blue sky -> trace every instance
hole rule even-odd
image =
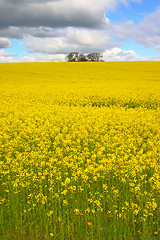
[[[146,47],[143,45],[138,43],[133,40],[127,40],[122,43],[122,47],[120,47],[124,50],[128,49],[132,49],[136,52],[138,56],[148,58],[152,59],[151,60],[155,58],[157,59],[158,57],[160,60],[160,52],[155,50],[155,48],[153,47]]]
[[[127,20],[131,20],[135,23],[137,24],[142,21],[144,17],[148,15],[150,13],[155,11],[157,7],[160,3],[160,1],[158,0],[148,1],[150,0],[142,0],[141,3],[137,4],[136,2],[130,2],[127,7],[123,4],[121,4],[117,7],[116,11],[110,11],[108,15],[110,19],[110,21],[118,22]]]
[[[12,47],[10,47],[6,48],[6,52],[11,53],[12,53],[15,59],[18,57],[22,58],[24,56],[28,54],[27,51],[27,49],[25,49],[24,44],[22,40],[11,40],[11,43]]]
[[[70,0],[70,5],[67,0],[35,0],[31,1],[23,0],[20,1],[16,0],[0,0],[0,62],[47,61],[65,61],[65,56],[70,52],[76,51],[85,53],[100,52],[103,56],[104,60],[109,61],[121,61],[160,60],[160,0],[151,1],[147,0],[100,0],[98,2],[94,0],[80,0]]]

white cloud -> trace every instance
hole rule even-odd
[[[23,57],[16,57],[18,58],[14,59],[14,62],[34,62],[37,60],[33,57],[35,56],[25,56]]]
[[[9,39],[5,38],[0,38],[0,48],[4,48],[11,47],[11,43]]]
[[[139,3],[143,0],[87,0],[20,0],[0,0],[0,49],[2,48],[11,47],[10,39],[23,39],[25,47],[27,48],[30,53],[27,57],[14,59],[16,58],[3,51],[0,56],[0,61],[4,60],[9,61],[63,61],[65,54],[74,51],[87,53],[94,52],[103,52],[104,59],[108,61],[113,60],[119,61],[120,60],[147,60],[144,58],[140,57],[132,50],[127,51],[120,49],[121,43],[126,39],[132,39],[139,43],[149,47],[155,47],[157,51],[160,51],[160,7],[154,12],[145,16],[143,20],[139,24],[129,21],[118,23],[112,23],[109,18],[106,17],[106,12],[111,11],[115,11],[118,5],[122,4],[127,6],[131,2]]]
[[[5,52],[4,50],[0,49],[0,62],[2,63],[9,62],[7,63],[12,62],[14,61],[13,55],[10,53]]]
[[[116,48],[118,47],[114,48],[113,48],[109,50],[107,50],[101,55],[103,55],[103,59],[106,61],[142,61],[149,60],[149,59],[137,56],[137,54],[132,50],[123,50],[120,48]]]
[[[67,54],[67,53],[75,51],[87,53],[92,52],[101,52],[105,50],[103,49],[107,49],[119,46],[120,45],[115,42],[108,36],[104,30],[95,30],[79,28],[74,28],[70,27],[63,30],[61,28],[58,33],[58,30],[57,32],[57,36],[53,38],[52,37],[48,38],[40,38],[31,36],[27,36],[24,40],[26,46],[31,53],[36,52],[48,54]]]
[[[30,1],[24,0],[18,1],[20,0],[0,0],[0,26],[4,28],[11,26],[18,27],[18,26],[33,27],[45,26],[48,27],[62,27],[71,26],[92,27],[96,27],[104,25],[103,18],[105,12],[109,10],[113,10],[120,4],[126,4],[130,2],[140,2],[140,0],[97,0],[99,1],[91,0],[80,0],[82,1],[76,0],[45,0],[47,1],[42,0],[40,1],[36,0]]]
[[[4,50],[0,49],[0,63],[5,63],[20,62],[32,62],[36,60],[34,57],[35,56],[29,56],[19,57],[15,56],[11,53],[9,53]]]
[[[158,7],[155,12],[152,13],[147,15],[139,24],[135,24],[133,21],[129,21],[120,23],[112,24],[110,30],[110,34],[116,36],[119,41],[123,41],[125,39],[132,39],[141,44],[147,47],[153,47],[157,48],[160,44],[160,7]]]
[[[1,63],[10,62],[63,62],[67,60],[65,60],[66,54],[60,54],[38,53],[36,52],[29,55],[30,56],[18,57],[14,56],[10,53],[5,52],[4,50],[0,50],[0,61]],[[137,54],[132,50],[123,50],[120,48],[116,47],[109,50],[107,50],[102,53],[103,59],[103,60],[108,61],[142,61],[149,60],[149,59],[137,56]],[[150,59],[151,60],[159,60],[158,58],[156,59],[152,58],[154,59]]]
[[[133,50],[123,50],[120,48],[116,47],[109,50],[107,50],[102,53],[103,59],[103,60],[108,61],[143,61],[150,60],[147,58],[141,57],[136,54]],[[32,53],[30,57],[31,60],[32,58],[32,61],[41,62],[62,62],[66,61],[65,56],[66,58],[66,54],[60,54],[38,53]],[[152,60],[154,60],[155,59],[150,59]],[[29,61],[29,58],[28,59]]]
[[[65,59],[66,55],[64,54],[47,54],[36,53],[32,54],[32,55],[34,59],[34,61],[39,62],[62,62],[66,61]]]
[[[156,50],[160,51],[160,46],[159,44],[156,48]]]
[[[21,57],[16,56],[11,53],[9,53],[4,50],[0,49],[0,63],[5,63],[22,62],[62,62],[66,61],[65,59],[66,55],[64,54],[47,54],[35,53]]]
[[[41,26],[54,27],[79,26],[88,27],[93,27],[97,26],[102,25],[103,21],[103,16],[105,12],[105,7],[109,6],[108,2],[115,2],[112,0],[107,1],[101,0],[97,2],[94,0],[87,0],[89,1],[84,0],[78,1],[80,0],[71,0],[68,4],[68,0],[50,1],[32,1],[34,2],[28,1],[21,1],[5,0],[0,0],[0,27],[16,26],[37,27]]]

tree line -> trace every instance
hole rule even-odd
[[[66,57],[66,60],[69,62],[100,62],[104,61],[102,59],[102,57],[100,53],[92,53],[85,55],[87,54],[76,52],[71,52],[73,53],[69,53]]]

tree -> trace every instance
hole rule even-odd
[[[81,62],[87,62],[88,60],[86,55],[82,53],[80,55],[79,53],[78,61]]]
[[[103,61],[102,58],[103,57],[99,54],[101,53],[93,53],[86,55],[82,53],[75,52],[71,52],[73,53],[69,53],[66,57],[66,60],[69,62],[99,62]]]
[[[90,53],[92,54],[88,54],[87,57],[88,61],[95,62],[101,62],[102,60],[102,55],[101,57],[100,53]]]
[[[78,62],[79,57],[79,53],[77,52],[73,52],[71,53],[70,53],[66,56],[66,60],[69,62]]]

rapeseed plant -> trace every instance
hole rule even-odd
[[[120,240],[124,239],[149,240],[159,236],[160,222],[160,174],[160,86],[159,82],[160,76],[160,62],[135,62],[133,63],[38,63],[18,64],[0,64],[1,75],[0,84],[0,180],[1,184],[0,191],[0,236],[4,239],[23,239],[27,238],[32,239],[103,239],[109,240],[116,239]]]

